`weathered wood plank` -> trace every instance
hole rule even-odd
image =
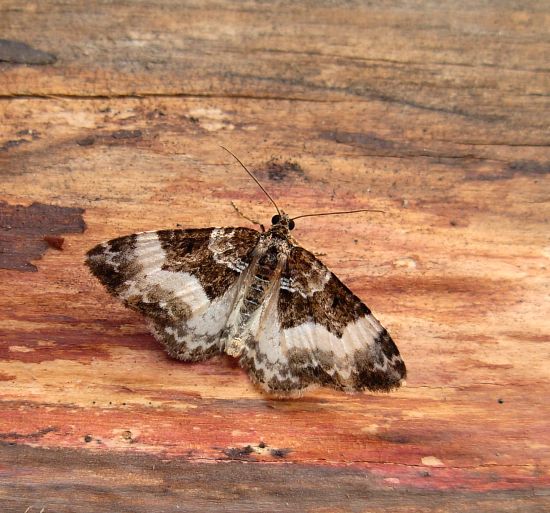
[[[42,258],[31,260],[39,272],[0,268],[0,502],[6,511],[175,511],[266,511],[544,511],[550,487],[549,327],[549,177],[548,66],[542,59],[549,42],[543,28],[549,11],[534,1],[517,10],[510,1],[494,5],[387,3],[382,7],[343,3],[264,4],[159,2],[152,4],[108,2],[92,15],[89,4],[50,2],[25,5],[4,1],[0,18],[3,39],[19,40],[58,57],[54,65],[28,66],[0,63],[0,263],[15,258],[5,241],[15,239],[24,247],[41,244]],[[273,211],[261,192],[218,146],[228,146],[250,166],[285,210],[294,214],[343,208],[382,208],[387,214],[301,220],[294,234],[306,247],[316,252],[370,306],[394,335],[410,371],[407,387],[393,394],[348,396],[319,390],[298,401],[275,401],[263,396],[231,361],[220,358],[195,366],[169,360],[146,330],[142,319],[111,300],[82,264],[85,251],[99,241],[134,231],[180,226],[249,225],[231,206],[267,224]],[[64,233],[63,250],[45,249],[42,230],[13,232],[4,213],[18,205],[23,209],[35,202],[71,209],[84,208],[85,233]]]
[[[476,177],[478,161],[462,161],[464,168],[457,177],[456,163],[422,159],[432,172],[418,178],[417,157],[397,158],[398,174],[380,157],[364,157],[360,149],[313,135],[315,124],[328,125],[333,108],[321,105],[315,112],[317,123],[308,120],[310,106],[278,102],[268,109],[265,102],[218,100],[199,108],[196,101],[117,100],[116,104],[126,120],[104,118],[106,101],[50,101],[18,100],[18,112],[35,112],[31,129],[42,136],[9,152],[2,194],[7,200],[48,202],[85,206],[88,229],[82,236],[67,235],[63,252],[50,251],[36,264],[40,270],[21,279],[18,271],[2,271],[2,360],[0,364],[4,416],[1,422],[4,441],[59,449],[119,453],[123,459],[137,451],[190,461],[242,460],[264,462],[285,461],[326,466],[348,465],[382,474],[389,487],[417,487],[421,489],[524,490],[527,498],[532,488],[549,486],[548,406],[546,402],[548,345],[544,332],[547,282],[540,279],[548,257],[544,254],[546,213],[525,201],[542,195],[538,178],[514,171],[499,147],[490,148],[492,158],[483,159],[483,173],[494,176],[492,180]],[[217,143],[229,144],[248,160],[275,196],[292,212],[372,205],[387,210],[387,215],[357,219],[328,218],[301,224],[295,233],[307,247],[327,254],[323,257],[375,310],[394,332],[410,367],[408,387],[392,395],[343,396],[333,392],[317,392],[298,402],[269,401],[254,389],[240,370],[221,359],[194,366],[170,361],[146,331],[140,318],[112,301],[82,267],[83,253],[96,242],[122,233],[177,225],[194,226],[247,223],[231,207],[232,200],[250,215],[269,220],[270,206],[245,175],[225,158]],[[268,177],[263,138],[289,115],[291,109],[296,133],[308,134],[308,151],[292,149],[296,142],[279,143],[277,154],[292,155],[304,174]],[[339,105],[339,113],[351,124],[371,116],[376,104],[359,108],[352,103]],[[99,130],[79,127],[47,128],[38,120],[57,125],[56,119],[85,119]],[[162,123],[149,124],[154,110],[163,109]],[[121,126],[131,134],[141,131],[140,137],[120,138]],[[506,206],[499,201],[505,186],[509,192]],[[239,128],[255,121],[262,129]],[[213,118],[225,121],[212,132]],[[95,144],[81,145],[92,133]]]
[[[332,2],[304,1],[290,5],[286,2],[231,2],[215,0],[195,2],[163,1],[156,4],[124,1],[100,3],[91,15],[89,3],[48,1],[22,7],[18,0],[4,0],[0,28],[6,39],[23,39],[34,47],[53,53],[59,59],[53,67],[5,67],[0,78],[0,90],[5,95],[117,96],[140,95],[184,95],[306,99],[332,101],[350,97],[358,101],[382,100],[386,103],[495,122],[504,130],[530,127],[522,142],[547,144],[536,131],[547,128],[547,122],[537,114],[548,107],[548,71],[543,56],[550,54],[547,7],[536,1],[522,2],[521,10],[513,0],[482,4],[476,1],[432,3],[416,2],[385,2],[379,6],[358,2]],[[498,142],[518,143],[514,136]]]
[[[376,469],[367,472],[350,467],[327,467],[307,465],[254,464],[234,462],[220,464],[188,462],[184,459],[158,457],[136,453],[128,454],[123,460],[116,454],[71,450],[55,450],[18,446],[3,450],[4,461],[10,468],[35,469],[33,473],[21,472],[14,476],[10,493],[0,490],[6,497],[4,504],[11,511],[19,511],[22,502],[34,511],[79,512],[98,512],[114,510],[123,513],[186,511],[191,512],[219,511],[236,512],[288,512],[303,511],[328,512],[367,511],[394,512],[487,511],[502,513],[541,513],[544,505],[540,496],[516,490],[492,490],[481,493],[465,488],[448,489],[435,492],[428,489],[396,487],[385,475],[385,471]],[[424,474],[421,480],[429,481],[431,477]]]

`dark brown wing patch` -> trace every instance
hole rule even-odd
[[[92,272],[108,290],[112,295],[117,295],[121,287],[128,278],[137,274],[138,270],[132,256],[135,246],[137,238],[136,234],[120,237],[98,245],[87,252],[86,259],[86,263]]]
[[[166,254],[166,261],[161,269],[174,272],[188,272],[197,277],[209,299],[221,296],[234,281],[236,277],[251,260],[251,254],[258,240],[259,232],[246,228],[202,228],[193,230],[162,230],[158,232],[160,242]],[[212,230],[219,230],[219,240],[211,241]]]
[[[289,282],[289,287],[281,289],[279,301],[279,314],[282,327],[287,328],[297,326],[305,322],[312,321],[323,326],[330,332],[341,337],[344,329],[351,322],[372,312],[332,273],[310,252],[296,245],[291,251],[282,277]]]
[[[176,272],[189,272],[198,278],[209,300],[222,295],[235,280],[237,275],[251,262],[251,254],[259,238],[259,233],[254,230],[243,228],[230,228],[218,229],[207,228],[187,230],[164,230],[157,232],[162,247],[166,254],[166,262],[161,269]],[[213,241],[211,237],[213,230],[218,230],[218,239]]]

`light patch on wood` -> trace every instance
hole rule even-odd
[[[23,353],[32,352],[35,350],[34,349],[27,346],[21,346],[15,345],[13,346],[9,346],[8,350],[11,352],[16,352]]]
[[[416,260],[410,257],[403,257],[393,261],[395,267],[398,268],[403,268],[416,269],[417,265],[417,264]]]
[[[199,125],[204,129],[211,132],[218,131],[223,129],[228,130],[234,130],[234,124],[230,123],[226,114],[221,109],[215,108],[195,108],[190,111],[190,115],[198,120]]]
[[[444,466],[444,463],[436,457],[434,456],[426,456],[428,457],[424,457],[421,459],[421,463],[426,466],[435,467],[440,467]]]
[[[376,424],[371,424],[368,426],[366,426],[362,428],[361,429],[362,432],[370,434],[376,434],[379,430],[379,426]]]

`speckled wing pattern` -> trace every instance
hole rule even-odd
[[[123,301],[126,306],[144,314],[155,337],[165,345],[167,351],[172,357],[187,361],[200,361],[220,352],[220,340],[239,290],[239,278],[250,262],[250,255],[260,234],[253,230],[245,228],[225,229],[205,228],[184,230],[166,230],[140,233],[118,238],[98,245],[87,253],[87,264],[92,272],[103,284],[111,294]]]
[[[291,395],[318,386],[325,386],[348,392],[365,390],[386,391],[399,387],[406,374],[405,365],[393,340],[364,304],[331,272],[312,254],[299,246],[290,246],[287,258],[269,258],[269,251],[259,261],[260,276],[270,268],[280,267],[280,279],[267,292],[261,307],[251,317],[244,335],[245,348],[240,357],[241,365],[249,370],[251,378],[266,390],[281,395]]]
[[[88,252],[87,263],[93,273],[113,295],[122,300],[125,305],[144,314],[155,337],[163,343],[171,356],[186,361],[199,361],[222,352],[239,359],[240,365],[247,370],[252,380],[268,392],[281,396],[297,395],[314,386],[325,386],[349,392],[367,389],[388,391],[399,386],[406,375],[405,365],[393,340],[364,304],[312,254],[301,247],[283,230],[274,227],[264,234],[247,228],[213,228],[148,232],[118,238],[99,245]]]

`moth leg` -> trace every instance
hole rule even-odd
[[[263,224],[258,221],[253,219],[249,217],[241,211],[233,201],[231,201],[231,204],[234,209],[237,213],[238,215],[247,220],[253,224],[259,226],[261,230],[262,234],[263,233],[267,232]]]

